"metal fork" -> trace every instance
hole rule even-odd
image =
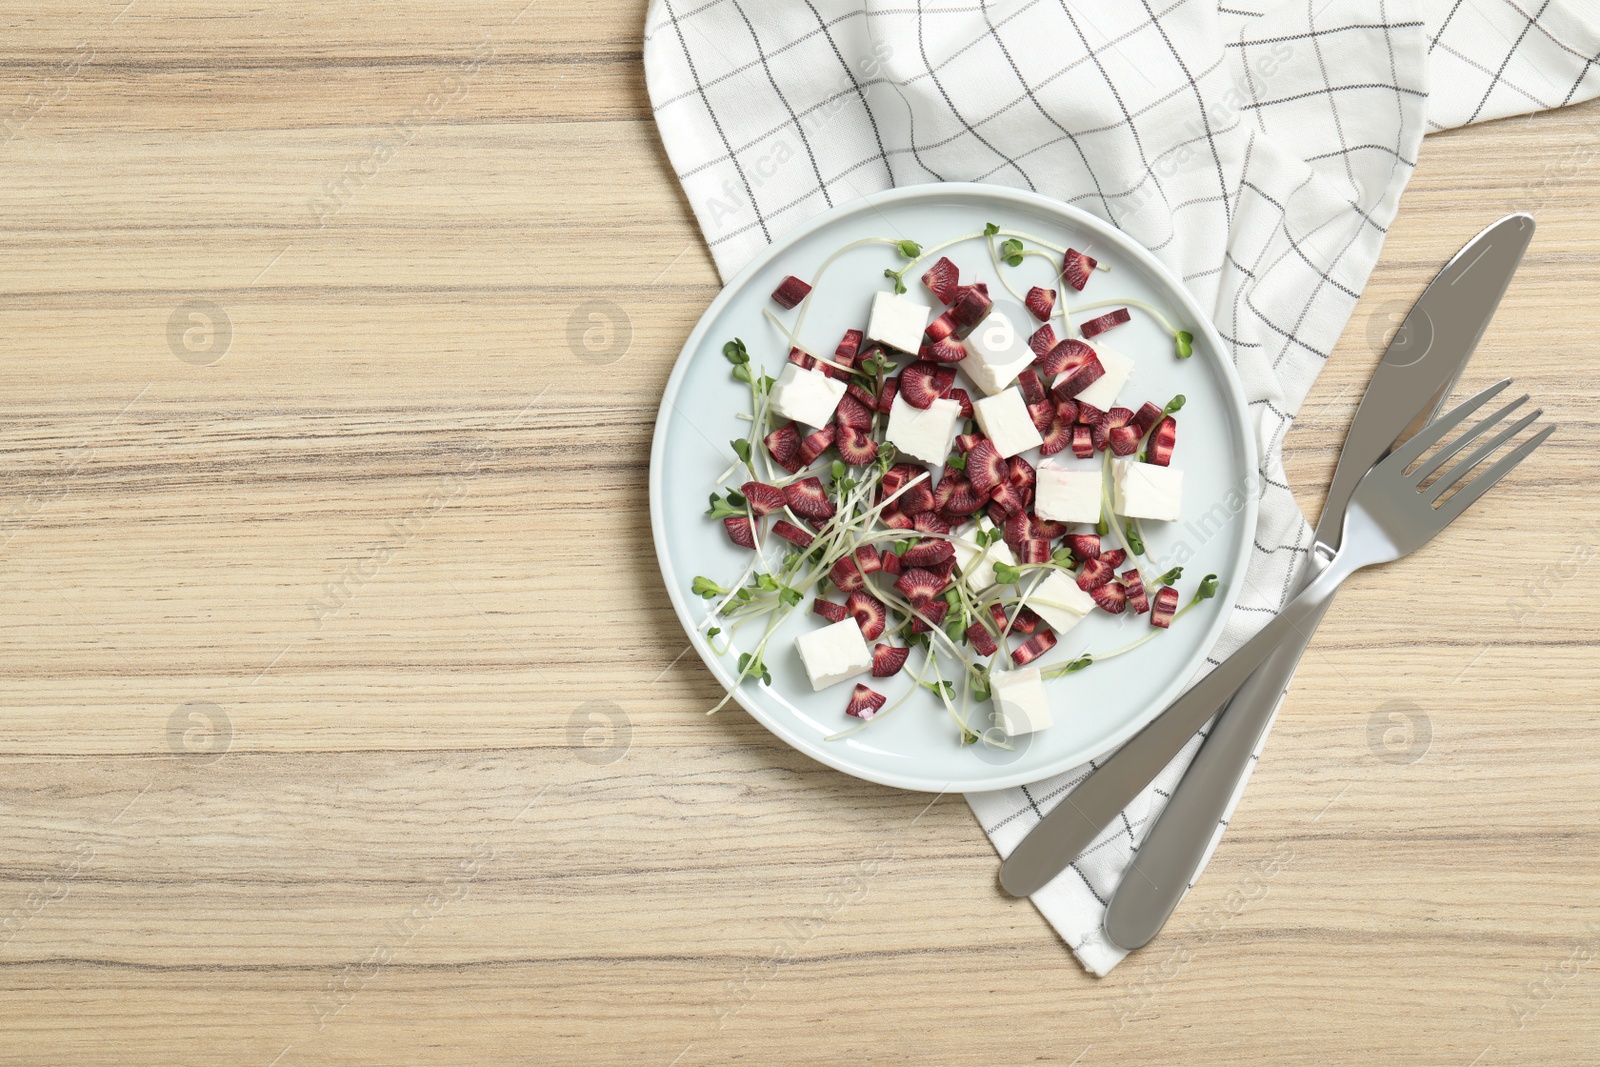
[[[1375,466],[1358,484],[1348,505],[1340,549],[1317,579],[1256,635],[1145,727],[1171,739],[1186,740],[1222,707],[1290,631],[1315,613],[1345,579],[1364,567],[1398,560],[1426,544],[1553,434],[1555,426],[1545,428],[1476,475],[1471,473],[1543,414],[1539,408],[1499,430],[1425,487],[1426,480],[1457,455],[1502,423],[1529,399],[1526,394],[1481,420],[1412,470],[1407,470],[1468,417],[1511,384],[1506,378],[1441,416]],[[1001,867],[1000,881],[1006,891],[1018,897],[1033,894],[1068,866],[1163,768],[1167,746],[1130,744],[1103,763],[1040,822]],[[1153,752],[1162,758],[1157,764],[1143,754]],[[1440,501],[1459,482],[1455,495]]]

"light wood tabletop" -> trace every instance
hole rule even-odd
[[[852,780],[795,754],[740,711],[702,716],[721,691],[685,645],[649,544],[645,481],[654,409],[674,356],[719,284],[653,128],[638,55],[644,4],[566,0],[360,5],[14,1],[0,17],[0,227],[0,1062],[22,1064],[542,1063],[695,1067],[715,1063],[1595,1064],[1600,1058],[1600,720],[1596,705],[1600,271],[1600,107],[1588,106],[1431,137],[1362,303],[1288,440],[1291,481],[1313,515],[1386,328],[1465,238],[1512,208],[1534,210],[1541,230],[1462,387],[1514,373],[1562,426],[1556,439],[1419,557],[1354,581],[1317,637],[1261,766],[1208,873],[1159,940],[1101,981],[1088,977],[1029,903],[999,893],[993,851],[960,797],[902,793]]]

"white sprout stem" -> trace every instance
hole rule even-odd
[[[852,242],[838,249],[825,259],[813,276],[811,288],[801,302],[794,326],[793,336],[799,336],[812,299],[820,285],[823,276],[832,264],[846,253],[857,248],[880,244],[898,246],[899,242],[892,238],[870,237]]]
[[[1025,302],[1026,298],[1023,294],[1019,293],[1009,280],[1003,267],[995,243],[995,238],[991,236],[985,241],[997,275],[1004,286],[1019,302]]]
[[[819,354],[802,345],[794,333],[789,330],[769,309],[764,308],[763,313],[787,340],[791,348],[796,349],[820,363],[835,368],[848,374],[854,373],[854,369],[843,365]]]
[[[1168,334],[1175,337],[1178,332],[1170,323],[1160,310],[1145,302],[1131,299],[1106,301],[1075,307],[1068,310],[1067,314],[1078,314],[1110,307],[1134,307],[1152,316]]]
[[[1145,549],[1144,556],[1152,570],[1164,574],[1164,570],[1156,559],[1150,547],[1150,542],[1139,519],[1135,518],[1130,520],[1136,533]],[[1145,577],[1141,569],[1141,580]]]
[[[883,719],[896,709],[907,702],[922,686],[923,676],[932,658],[932,652],[924,654],[923,661],[916,674],[912,676],[913,685],[900,695],[897,699],[868,719],[864,719],[854,726],[824,737],[825,742],[836,741],[852,735]]]

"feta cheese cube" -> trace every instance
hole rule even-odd
[[[798,364],[788,363],[772,387],[769,404],[771,410],[782,417],[819,429],[831,419],[840,400],[847,390],[847,382],[830,377],[819,370],[802,368]]]
[[[1058,521],[1090,523],[1100,521],[1102,508],[1102,472],[1098,470],[1070,470],[1048,465],[1042,465],[1037,469],[1035,511],[1040,518]]]
[[[1103,411],[1115,406],[1119,392],[1126,384],[1135,366],[1134,360],[1099,342],[1088,342],[1096,351],[1105,373],[1073,399],[1087,403]]]
[[[847,618],[817,630],[808,631],[797,638],[795,644],[814,689],[821,690],[871,669],[872,655],[854,618]]]
[[[879,342],[893,349],[912,354],[918,352],[931,315],[931,307],[915,300],[886,291],[875,292],[871,307],[866,334],[867,340]]]
[[[1038,667],[1017,670],[992,672],[990,676],[991,693],[1000,727],[1010,736],[1019,736],[1046,729],[1053,724],[1047,693]]]
[[[992,442],[1003,458],[1009,458],[1043,443],[1042,438],[1029,415],[1026,404],[1019,390],[1013,386],[995,395],[973,401],[975,417],[982,431]]]
[[[961,407],[957,400],[937,399],[926,409],[919,409],[897,394],[893,400],[885,438],[901,453],[930,464],[943,464],[948,457],[955,438]]]
[[[997,564],[1016,566],[1016,559],[1010,547],[1002,540],[988,546],[986,557],[984,548],[978,544],[970,531],[953,537],[951,541],[955,551],[956,564],[969,589],[974,593],[979,593],[995,584],[995,568]],[[978,529],[986,532],[989,527],[987,521],[979,524]]]
[[[1124,516],[1159,520],[1175,520],[1180,517],[1182,490],[1182,470],[1138,461],[1136,457],[1131,456],[1114,460],[1115,511]]]
[[[964,342],[969,354],[960,366],[986,394],[993,395],[1002,391],[1014,382],[1018,374],[1033,361],[1034,354],[1028,343],[1028,321],[1026,309],[1009,304],[997,305]]]
[[[1090,594],[1079,588],[1075,580],[1061,571],[1052,571],[1030,591],[1025,603],[1059,634],[1066,633],[1095,607],[1096,603]]]

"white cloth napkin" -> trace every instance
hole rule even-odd
[[[891,186],[948,180],[985,181],[1037,190],[1108,219],[1156,253],[1212,312],[1242,376],[1261,453],[1259,527],[1240,598],[1210,663],[1228,655],[1280,609],[1311,532],[1284,480],[1282,438],[1344,326],[1377,258],[1425,132],[1572,103],[1600,93],[1600,10],[1589,0],[1271,0],[1021,0],[996,2],[909,0],[652,0],[643,52],[649,91],[667,152],[725,279],[782,233],[829,207]],[[1199,735],[1080,861],[1032,898],[1090,972],[1103,976],[1125,955],[1101,934],[1102,913],[1136,846],[1200,744]],[[1084,767],[1025,788],[967,796],[972,809],[1003,856],[1090,770]]]

